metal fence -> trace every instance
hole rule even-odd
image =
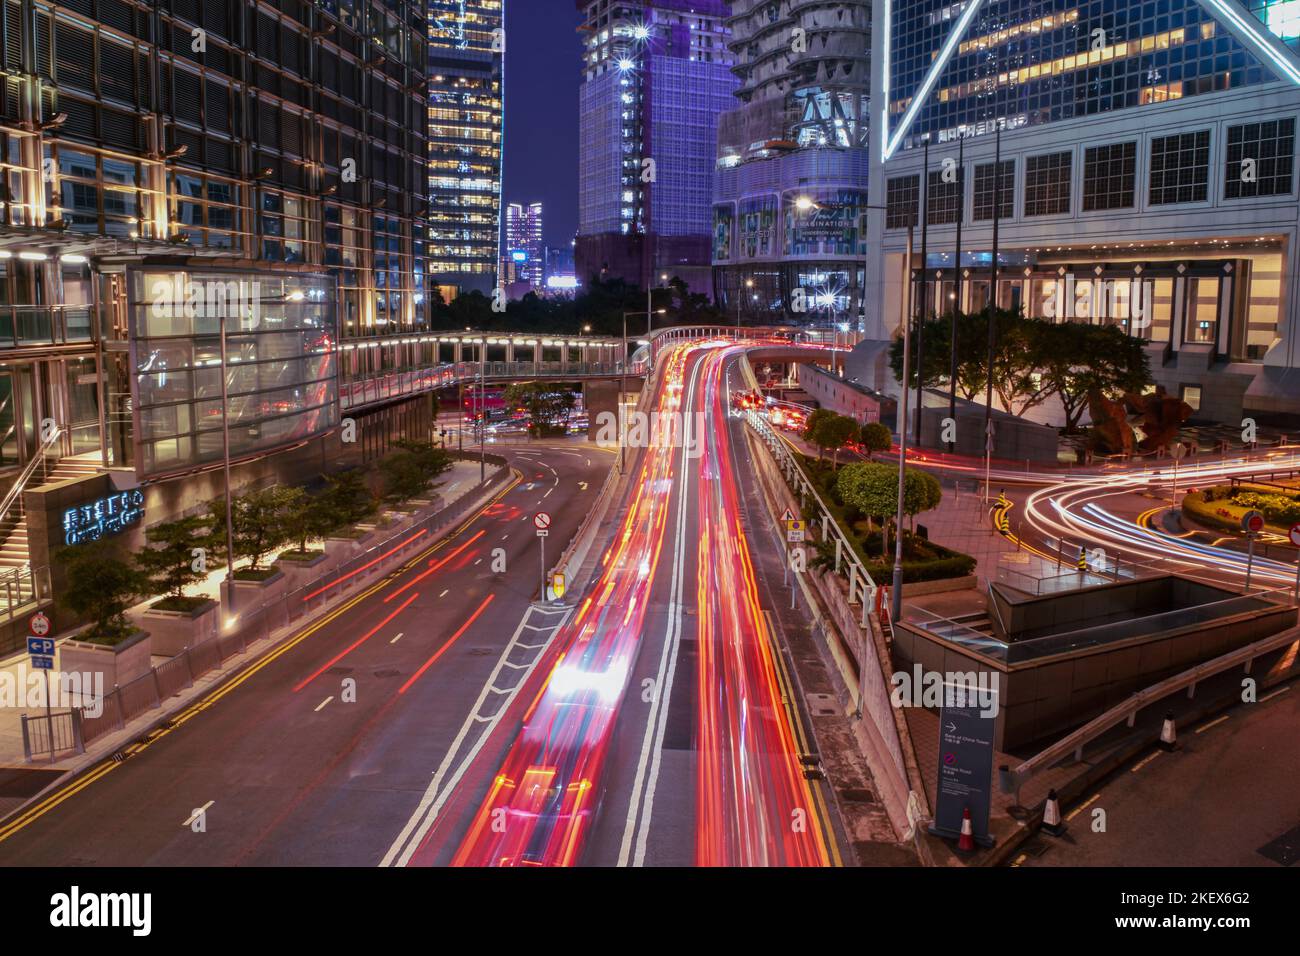
[[[433,544],[439,532],[463,519],[477,501],[505,482],[511,472],[502,458],[488,455],[488,462],[497,468],[484,483],[476,485],[434,513],[416,521],[397,521],[388,536],[328,571],[328,581],[314,581],[277,596],[269,596],[253,605],[236,607],[238,627],[188,647],[178,655],[124,685],[119,685],[92,706],[53,714],[54,749],[84,751],[84,746],[105,734],[123,729],[128,721],[148,710],[158,708],[167,700],[191,686],[196,679],[219,666],[284,625],[298,621],[386,572],[392,565]],[[49,749],[50,720],[44,715],[22,717],[25,756],[28,761]]]
[[[448,387],[461,382],[476,382],[483,374],[489,379],[523,379],[539,377],[577,377],[610,376],[622,374],[623,368],[618,362],[509,362],[463,362],[423,368],[388,372],[379,375],[340,384],[340,398],[343,409],[348,409],[394,398]],[[627,374],[643,374],[645,368],[628,365]]]

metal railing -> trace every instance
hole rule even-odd
[[[16,500],[21,510],[21,495],[26,485],[34,473],[37,467],[43,467],[47,452],[53,445],[63,435],[64,429],[56,425],[49,436],[40,446],[25,466],[14,483],[0,502],[0,521],[4,521]]]
[[[1014,793],[1034,776],[1052,767],[1072,753],[1077,761],[1082,761],[1085,746],[1122,722],[1133,728],[1139,711],[1185,689],[1190,697],[1194,696],[1196,686],[1207,678],[1243,665],[1248,672],[1255,659],[1265,654],[1300,642],[1300,628],[1291,628],[1191,668],[1137,692],[1055,743],[1013,768],[1000,771],[1000,789],[1005,793]]]
[[[124,729],[127,722],[147,710],[160,708],[165,701],[191,686],[196,679],[219,666],[284,625],[294,623],[380,576],[411,554],[434,543],[436,533],[460,520],[477,501],[500,485],[511,474],[503,458],[488,456],[496,471],[440,509],[414,522],[399,520],[387,537],[328,570],[329,582],[313,581],[289,591],[236,609],[241,626],[183,649],[181,653],[126,684],[116,686],[90,708],[77,708],[56,717],[56,750],[61,743],[81,753],[86,745],[108,733]],[[40,753],[40,746],[26,747],[27,729],[46,719],[43,715],[23,718],[26,759]],[[48,751],[48,730],[32,730],[33,735],[46,734],[42,739]],[[66,720],[68,728],[57,725]]]
[[[20,715],[24,757],[28,763],[46,754],[52,759],[60,752],[74,750],[80,753],[84,751],[84,743],[81,736],[82,728],[79,711],[72,710],[38,715]]]
[[[18,305],[14,306],[0,306],[0,348],[14,348],[39,345],[57,345],[75,342],[90,342],[92,338],[92,312],[91,307],[55,305],[50,306]]]
[[[615,376],[623,373],[622,364],[615,362],[463,362],[417,369],[388,372],[340,384],[340,400],[343,408],[348,409],[390,399],[452,386],[460,382],[476,382],[482,374],[488,379],[510,379]],[[629,375],[644,374],[644,365],[630,364],[627,371]]]

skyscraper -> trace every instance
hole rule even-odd
[[[866,256],[865,230],[870,24],[870,0],[733,0],[729,46],[735,55],[734,71],[741,81],[733,107],[719,120],[712,228],[715,300],[737,320],[857,324]]]
[[[503,0],[428,0],[429,53],[429,229],[433,279],[447,300],[472,289],[488,294],[496,285],[501,254],[500,223],[502,158],[504,135],[503,82],[504,20]]]
[[[508,204],[506,211],[506,238],[503,257],[502,274],[507,284],[519,281],[526,281],[539,290],[543,286],[545,266],[543,244],[543,203],[537,202],[526,206],[516,203]]]
[[[889,211],[873,215],[873,291],[869,337],[885,342],[902,320],[907,226],[915,227],[911,301],[917,308],[977,310],[992,299],[995,204],[997,224],[997,302],[1043,319],[1118,325],[1145,341],[1154,381],[1191,405],[1198,419],[1237,423],[1246,418],[1292,427],[1300,423],[1300,257],[1297,245],[1296,123],[1300,115],[1300,33],[1293,3],[1110,0],[1083,6],[1068,0],[973,2],[955,8],[937,0],[912,4],[876,0],[873,60],[881,93],[873,104],[872,197]],[[927,241],[924,265],[919,258],[922,227]],[[954,245],[961,226],[960,262]]]
[[[584,283],[592,275],[619,276],[634,284],[658,283],[662,274],[679,277],[698,291],[709,290],[710,196],[717,116],[730,105],[736,82],[729,69],[733,57],[726,46],[729,5],[721,0],[577,0],[583,13],[583,80],[580,90],[579,226],[576,253],[578,276]]]

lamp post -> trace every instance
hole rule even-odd
[[[899,415],[899,463],[898,467],[895,556],[891,585],[891,621],[896,621],[901,617],[902,565],[902,524],[904,513],[905,467],[907,444],[908,376],[910,369],[910,327],[912,323],[912,298],[913,288],[912,277],[913,225],[908,225],[904,270],[905,282],[903,374]]]
[[[480,440],[480,484],[486,483],[485,471],[485,454],[486,420],[487,420],[485,387],[486,381],[486,349],[487,341],[485,335],[480,346],[480,373],[479,380],[480,430],[479,434]]]
[[[229,429],[228,368],[227,317],[223,310],[219,323],[221,372],[222,420],[223,461],[226,522],[227,570],[227,600],[231,619],[236,615],[236,592],[233,566],[235,558],[233,543],[233,510],[231,492],[231,467]]]

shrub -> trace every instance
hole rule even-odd
[[[149,587],[144,578],[132,564],[121,559],[109,542],[99,540],[67,547],[59,552],[57,558],[66,568],[66,592],[60,601],[78,616],[91,619],[91,626],[81,636],[86,641],[112,646],[126,639],[134,630],[125,617],[125,612]]]

